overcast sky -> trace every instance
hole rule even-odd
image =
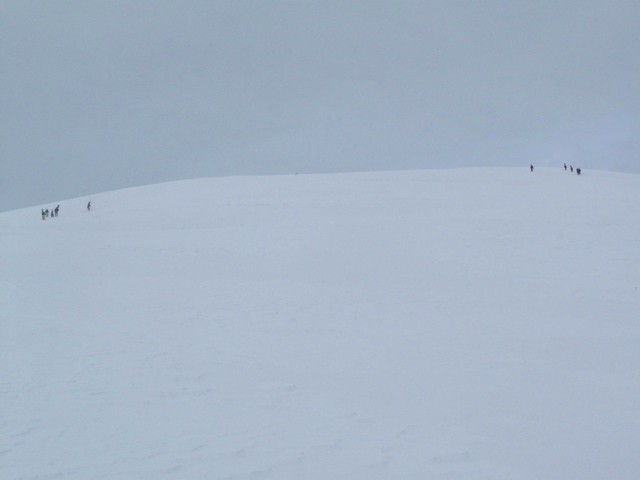
[[[637,0],[469,1],[218,1],[174,0],[47,1],[1,0],[0,5],[0,174],[0,210],[51,203],[77,196],[150,183],[203,176],[516,165],[558,166],[565,162],[587,169],[604,169],[640,173],[640,4]]]

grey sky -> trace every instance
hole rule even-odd
[[[1,0],[0,5],[0,123],[0,211],[114,189],[182,178],[239,174],[294,173],[497,165],[560,165],[565,161],[581,167],[640,172],[640,3],[636,0],[582,1],[242,1],[64,1]]]

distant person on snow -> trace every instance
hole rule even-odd
[[[45,210],[43,209],[41,209],[41,214],[43,222],[45,219]]]
[[[574,166],[570,165],[570,171],[573,172],[573,167]]]
[[[565,162],[564,164],[564,170],[566,171],[567,170],[567,166]]]
[[[578,176],[579,175],[581,174],[581,170],[580,168],[576,168],[576,172]]]
[[[59,206],[58,204],[54,210],[55,215],[57,218],[59,210]]]
[[[87,211],[90,211],[91,209],[91,202],[89,201],[87,205]]]
[[[530,171],[533,172],[534,170],[534,168],[532,164],[530,164]]]

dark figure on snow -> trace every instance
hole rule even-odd
[[[574,166],[570,165],[570,171],[573,172],[573,167]]]
[[[533,172],[534,170],[534,168],[532,164],[530,164],[530,171]]]
[[[43,222],[45,219],[45,210],[43,209],[41,209],[41,214]]]
[[[54,213],[57,218],[59,210],[59,205],[58,204],[54,210]]]
[[[567,170],[567,166],[565,162],[564,164],[564,170],[566,171]]]
[[[91,202],[89,201],[87,205],[87,210],[90,211],[91,209]]]
[[[581,170],[580,168],[576,168],[576,172],[578,176],[579,175],[581,174]]]

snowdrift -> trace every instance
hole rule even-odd
[[[486,169],[201,179],[117,191],[60,202],[60,216],[42,222],[39,207],[0,214],[0,478],[13,479],[398,479],[640,479],[640,176],[586,171],[579,177],[558,169]]]

